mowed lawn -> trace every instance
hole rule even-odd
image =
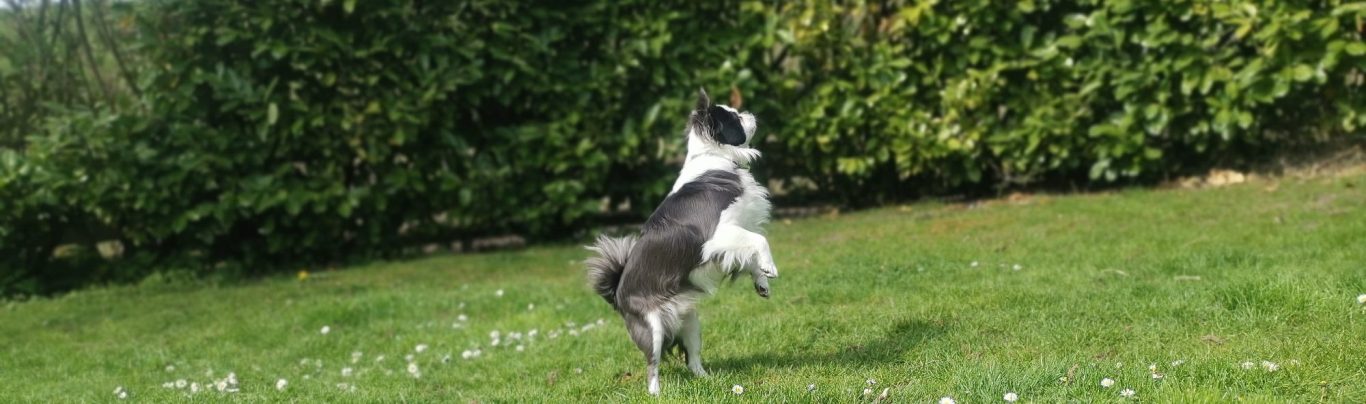
[[[724,289],[701,305],[706,364],[712,377],[692,378],[677,357],[663,365],[663,397],[645,395],[644,362],[613,311],[586,287],[579,262],[588,253],[576,245],[538,247],[514,252],[443,256],[333,270],[312,268],[306,280],[292,275],[237,283],[150,281],[138,286],[99,288],[36,301],[0,303],[0,402],[116,401],[119,386],[130,401],[469,402],[639,401],[644,402],[870,402],[887,389],[887,402],[936,402],[947,395],[961,402],[998,402],[1010,391],[1026,402],[1113,402],[1128,388],[1139,401],[1366,402],[1366,306],[1356,301],[1366,290],[1366,174],[1304,179],[1261,180],[1222,188],[1137,190],[1071,196],[1043,195],[973,204],[922,203],[854,213],[775,221],[769,237],[781,271],[771,300],[759,299],[745,282]]]

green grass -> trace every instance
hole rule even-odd
[[[6,401],[112,401],[116,387],[124,386],[135,401],[298,401],[311,402],[396,401],[520,402],[607,401],[685,402],[709,401],[872,401],[861,395],[868,378],[898,402],[931,402],[948,395],[962,402],[997,402],[1010,390],[1026,401],[1119,401],[1121,388],[1133,388],[1141,401],[1366,401],[1366,307],[1355,302],[1366,286],[1366,175],[1251,183],[1206,190],[1136,190],[1076,196],[1036,196],[1022,202],[995,201],[971,206],[929,203],[773,223],[769,236],[782,272],[771,300],[759,299],[747,285],[730,286],[702,304],[708,379],[691,378],[677,357],[663,367],[663,398],[645,396],[644,364],[612,310],[585,287],[579,263],[587,253],[577,246],[552,246],[513,252],[439,257],[319,272],[301,281],[292,276],[226,285],[165,281],[82,291],[52,299],[5,303],[0,311],[0,396]],[[241,391],[233,394],[161,387],[178,379],[204,384],[223,377],[235,371]],[[540,331],[520,352],[507,346],[508,332]],[[600,319],[606,323],[571,337],[566,330]],[[413,354],[422,378],[408,376],[404,355]],[[464,361],[461,351],[482,345],[482,357]],[[489,333],[502,332],[503,345],[490,347]],[[1151,379],[1148,364],[1156,364],[1165,379]],[[1262,360],[1280,365],[1275,373],[1261,369]],[[1118,381],[1112,389],[1099,387],[1106,376]],[[289,380],[284,392],[273,388],[278,378]],[[736,383],[747,389],[740,397],[729,392]],[[1059,382],[1071,370],[1073,383]]]

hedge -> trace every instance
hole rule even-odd
[[[259,3],[218,0],[153,0],[139,10],[139,55],[143,60],[141,111],[121,114],[73,109],[34,136],[25,150],[0,152],[0,250],[6,291],[44,292],[65,287],[72,275],[83,281],[128,278],[174,266],[252,272],[396,255],[416,244],[512,232],[538,239],[568,235],[607,210],[645,216],[667,191],[683,148],[683,119],[695,88],[738,89],[759,119],[764,162],[755,169],[791,195],[821,197],[858,205],[939,191],[1025,185],[1058,178],[1105,183],[1151,179],[1197,166],[1210,158],[1246,153],[1326,134],[1353,133],[1366,123],[1362,72],[1365,7],[1358,3],[1054,1],[862,2],[783,2],[587,1],[552,5],[517,1],[418,2],[399,0],[287,0]],[[93,242],[116,239],[124,248],[120,259],[93,259]],[[74,253],[53,252],[75,243]]]

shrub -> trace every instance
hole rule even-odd
[[[631,217],[644,217],[667,191],[682,152],[682,121],[696,87],[740,89],[761,121],[761,175],[781,182],[789,195],[823,197],[857,205],[952,189],[1007,187],[1057,179],[1104,182],[1145,180],[1322,134],[1351,133],[1366,124],[1362,87],[1366,47],[1361,40],[1366,6],[1328,2],[1286,4],[1255,1],[1163,3],[1121,1],[923,2],[579,2],[570,4],[494,1],[453,2],[286,0],[260,3],[219,0],[139,2],[140,101],[128,111],[69,107],[21,152],[0,153],[0,249],[6,289],[51,290],[53,272],[94,279],[121,279],[172,266],[256,271],[393,255],[416,244],[510,232],[550,238],[581,227],[594,215],[628,205]],[[124,246],[123,259],[92,260],[93,241],[116,240]],[[86,245],[74,253],[52,258],[59,245]]]

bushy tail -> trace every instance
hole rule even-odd
[[[587,276],[590,286],[612,306],[616,307],[615,294],[631,251],[637,240],[635,236],[615,238],[600,235],[594,245],[586,247],[598,255],[585,260],[588,270]]]

